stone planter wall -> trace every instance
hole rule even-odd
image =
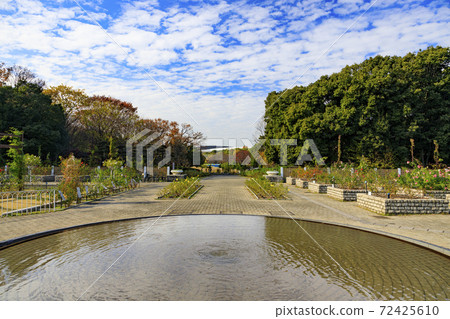
[[[307,189],[308,187],[308,181],[300,179],[297,178],[295,184],[296,182],[296,186],[298,186],[298,187]]]
[[[367,192],[364,190],[360,190],[344,189],[332,187],[328,187],[327,190],[327,195],[333,198],[343,201],[356,201],[357,199],[357,194],[362,193],[360,194],[364,194]]]
[[[296,178],[290,177],[286,177],[286,183],[289,185],[296,185]]]
[[[361,207],[379,214],[387,215],[408,214],[432,214],[449,213],[449,201],[441,199],[390,199],[367,195],[365,194],[357,194],[357,205]]]
[[[411,189],[407,190],[404,189],[399,192],[403,194],[407,194],[409,193],[415,195],[424,197],[425,196],[437,199],[446,199],[446,195],[450,195],[450,191],[440,190],[423,190]]]
[[[312,192],[316,193],[327,194],[327,188],[332,185],[324,184],[312,183],[308,183],[308,189]]]
[[[437,190],[431,191],[431,190],[429,191],[425,191],[425,195],[433,198],[440,199],[446,199],[450,195],[450,191],[441,190]]]

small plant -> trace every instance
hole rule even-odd
[[[199,178],[191,177],[193,178],[188,178],[181,180],[176,180],[172,182],[166,187],[159,191],[158,196],[160,198],[187,198],[191,196],[195,191],[201,187],[199,180]]]
[[[371,164],[369,160],[366,157],[362,156],[358,167],[354,168],[348,165],[343,166],[341,169],[333,170],[332,177],[332,183],[337,185],[342,188],[347,189],[365,189],[367,181],[367,185],[373,184],[376,180],[376,174],[374,170],[370,168]]]
[[[413,163],[407,162],[411,165],[411,169],[406,169],[404,174],[398,178],[398,185],[407,188],[425,190],[450,190],[450,180],[447,175],[450,169],[428,169],[423,167],[418,161],[411,162]]]
[[[17,189],[20,191],[24,189],[24,177],[26,168],[25,163],[25,158],[23,152],[23,132],[13,128],[9,132],[9,136],[4,137],[3,140],[9,138],[9,143],[11,147],[8,149],[7,154],[12,161],[8,163],[9,169],[9,173],[10,177],[8,182],[11,189]]]
[[[267,174],[267,171],[279,171],[280,167],[275,167],[261,167],[257,169],[253,169],[242,171],[241,170],[241,175],[248,177],[255,178],[263,178],[263,176]]]
[[[414,148],[415,146],[414,139],[411,138],[410,141],[411,147],[410,145],[411,160],[412,164],[415,160],[414,155]]]
[[[68,205],[77,199],[77,188],[82,186],[81,180],[80,180],[82,168],[82,164],[81,160],[76,158],[72,153],[68,158],[64,159],[61,158],[61,170],[63,175],[63,179],[59,186],[59,190],[61,190],[65,197],[67,201]]]
[[[314,167],[305,169],[300,167],[296,170],[296,174],[295,175],[300,179],[309,181],[316,180],[317,176],[319,176],[325,173],[326,175],[326,172],[322,169],[316,166]]]
[[[9,190],[10,188],[10,183],[7,177],[4,169],[0,168],[0,192],[5,190]]]
[[[338,138],[338,156],[337,161],[339,164],[341,157],[341,135],[339,135]]]
[[[50,175],[52,170],[51,166],[35,166],[33,167],[32,168],[32,174],[35,175]]]
[[[246,180],[246,186],[250,188],[259,198],[268,199],[285,199],[288,192],[288,188],[281,184],[277,183],[273,183],[269,181],[264,177],[256,178],[251,178]]]
[[[317,183],[328,184],[334,183],[333,182],[333,176],[329,174],[325,171],[323,170],[317,174],[313,177],[313,181],[314,179]]]
[[[24,154],[24,162],[26,167],[38,167],[42,165],[41,160],[39,157],[31,154]]]
[[[392,173],[383,174],[385,175],[381,174],[377,177],[377,179],[376,183],[372,183],[370,187],[370,191],[377,192],[388,193],[392,195],[398,194],[397,193],[399,189],[398,178],[398,177],[396,173],[394,172],[390,172]]]
[[[183,169],[183,174],[186,174],[188,178],[189,177],[202,177],[209,176],[210,174],[206,172],[204,172],[198,169],[193,168]]]
[[[437,141],[438,140],[434,140],[433,142],[435,147],[434,151],[433,156],[435,163],[435,168],[440,168],[444,165],[442,165],[443,159],[442,160],[439,156],[439,145]]]

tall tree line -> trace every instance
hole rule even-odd
[[[431,164],[435,162],[437,152],[446,163],[450,163],[450,49],[437,46],[401,57],[395,56],[377,56],[344,68],[340,72],[322,77],[310,85],[297,87],[279,92],[271,92],[266,99],[264,138],[269,139],[298,139],[298,144],[307,139],[313,139],[328,163],[339,161],[358,161],[361,156],[368,157],[377,167],[391,167],[403,164],[414,157],[425,164]],[[278,161],[279,147],[265,143],[265,154],[268,160],[274,163]],[[294,164],[302,145],[288,148],[289,162]]]
[[[65,115],[61,106],[53,104],[51,98],[43,93],[44,81],[40,79],[28,69],[18,66],[7,68],[0,62],[0,133],[8,132],[13,128],[23,131],[24,145],[24,152],[27,153],[38,155],[44,160],[53,161],[57,159],[57,155],[64,150],[67,144],[68,137],[65,127]],[[8,160],[5,149],[0,149],[0,164],[5,164]]]
[[[55,163],[61,155],[66,156],[72,153],[91,165],[100,165],[106,158],[126,158],[126,141],[131,137],[144,129],[148,129],[151,134],[157,132],[159,137],[163,142],[163,146],[157,153],[156,164],[165,154],[165,149],[170,146],[172,151],[171,160],[178,167],[185,167],[192,164],[192,148],[204,138],[200,132],[195,132],[189,124],[180,124],[160,119],[144,119],[139,116],[136,108],[131,103],[107,96],[87,95],[83,90],[64,85],[45,87],[45,83],[29,70],[19,66],[7,67],[0,62],[0,132],[6,132],[12,127],[24,131],[24,152],[39,155],[43,161],[48,160]],[[3,165],[7,160],[5,151],[0,150],[0,164]]]

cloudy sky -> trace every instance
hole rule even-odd
[[[0,0],[0,62],[25,66],[36,73],[50,85],[64,84],[83,89],[88,93],[109,95],[131,102],[138,107],[141,115],[150,118],[158,117],[189,123],[210,138],[251,138],[255,130],[254,124],[264,111],[264,100],[269,92],[310,83],[322,75],[338,71],[346,65],[360,62],[369,57],[377,55],[401,55],[433,45],[450,46],[450,6],[448,0],[425,1],[407,0],[338,0],[328,1],[310,0],[288,1],[208,1],[56,0],[50,1],[28,0]]]

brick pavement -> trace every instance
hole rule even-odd
[[[288,200],[275,201],[271,200],[257,200],[245,187],[245,178],[238,176],[214,176],[202,179],[203,188],[191,199],[169,200],[156,200],[156,193],[167,183],[158,183],[144,184],[141,188],[97,201],[85,204],[59,212],[33,215],[0,218],[0,243],[11,239],[48,231],[99,222],[165,215],[204,214],[242,214],[297,218],[344,225],[372,231],[404,239],[408,237],[410,241],[435,249],[450,256],[450,215],[442,215],[381,216],[357,207],[355,203],[349,202],[341,202],[330,198],[325,195],[314,194],[294,186],[289,186],[290,191]]]

